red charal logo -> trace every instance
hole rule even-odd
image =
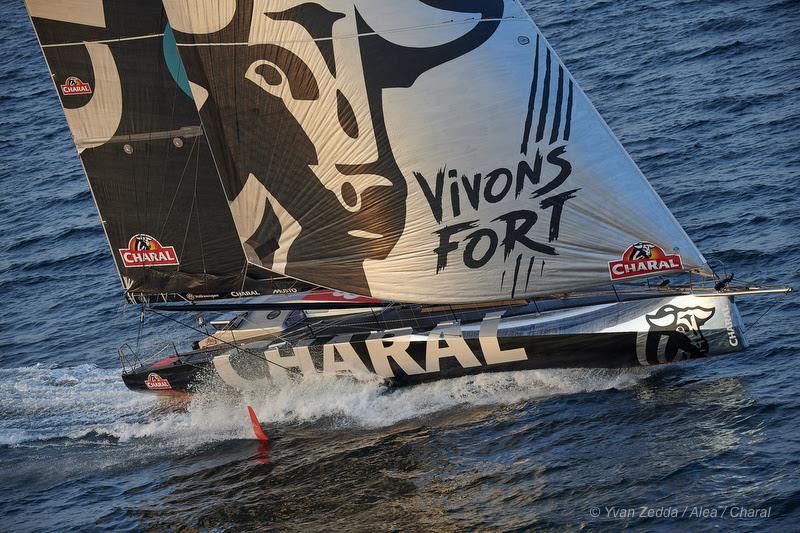
[[[91,94],[92,90],[90,85],[79,78],[74,76],[69,76],[60,87],[63,95]]]
[[[145,383],[148,389],[153,390],[163,390],[172,389],[172,388],[168,380],[162,377],[156,373],[150,373],[147,377]]]
[[[128,248],[119,250],[122,259],[125,267],[129,268],[155,266],[167,266],[180,264],[173,246],[162,246],[158,240],[151,236],[144,234],[137,234],[132,237],[129,242]]]
[[[642,241],[634,244],[625,251],[621,260],[608,262],[611,279],[615,280],[651,274],[660,272],[684,270],[681,259],[679,254],[666,254],[662,248],[650,242]]]

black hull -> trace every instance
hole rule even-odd
[[[439,371],[412,374],[390,359],[390,366],[394,375],[386,378],[387,385],[404,386],[483,373],[565,368],[600,368],[611,369],[630,368],[668,364],[720,355],[741,350],[741,345],[711,352],[700,352],[661,361],[655,356],[646,365],[641,362],[641,343],[637,344],[637,333],[602,333],[531,337],[519,341],[515,339],[501,339],[500,349],[508,350],[523,346],[528,356],[525,360],[491,364],[481,351],[477,341],[467,340],[480,366],[465,367],[454,357],[441,358]],[[209,383],[217,382],[241,389],[250,389],[264,383],[267,364],[262,360],[259,371],[251,372],[254,354],[235,354],[230,356],[232,367],[236,369],[236,378],[232,380],[229,375],[220,376],[214,364],[214,354],[194,354],[167,366],[154,367],[146,366],[122,374],[122,378],[128,388],[135,391],[160,393],[197,392]],[[409,355],[420,367],[426,368],[426,344],[421,343],[408,348]],[[148,377],[154,373],[169,383],[170,389],[153,389],[148,387]],[[729,338],[728,331],[708,331],[705,336],[713,338]],[[324,372],[321,358],[312,356],[316,372]],[[373,374],[376,370],[369,362],[369,357],[359,353],[360,358]],[[354,341],[356,353],[363,352]]]
[[[583,334],[530,337],[525,339],[501,339],[500,344],[501,349],[512,349],[516,347],[524,347],[527,354],[526,360],[497,364],[489,364],[476,343],[467,341],[481,364],[480,366],[465,368],[459,364],[457,359],[451,358],[441,359],[441,372],[410,375],[395,367],[395,377],[389,379],[391,384],[403,386],[490,372],[504,372],[530,370],[578,368],[591,369],[595,368],[616,369],[641,367],[636,351],[636,333],[600,333],[598,334]],[[418,346],[416,350],[409,350],[414,360],[423,363],[425,359],[425,346]],[[706,354],[696,358],[710,356]]]
[[[213,356],[205,356],[205,360],[196,357],[192,362],[179,362],[168,367],[159,367],[153,368],[149,365],[143,366],[122,373],[122,379],[124,383],[130,390],[138,392],[148,392],[162,394],[187,393],[196,392],[199,386],[214,372],[212,360]],[[155,374],[169,384],[169,388],[148,388],[148,378],[151,374]]]
[[[337,323],[335,331],[326,330],[320,321],[305,337],[296,336],[295,342],[263,341],[246,344],[243,350],[218,348],[193,352],[139,367],[123,374],[126,385],[133,390],[167,393],[196,391],[204,384],[222,384],[240,390],[260,389],[273,382],[310,374],[341,374],[371,379],[377,375],[393,385],[407,385],[482,373],[557,368],[632,368],[674,363],[740,351],[747,346],[738,312],[731,299],[723,297],[707,298],[687,296],[670,299],[598,306],[555,313],[527,313],[508,316],[487,313],[480,319],[467,322],[439,321],[436,326],[423,330],[408,328],[364,331],[363,323],[347,324]],[[306,324],[299,326],[303,332],[312,329]]]

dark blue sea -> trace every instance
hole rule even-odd
[[[646,371],[532,371],[454,380],[387,392],[375,386],[337,381],[310,382],[252,401],[273,441],[268,451],[251,439],[241,399],[199,396],[188,402],[169,402],[126,391],[120,380],[116,348],[136,338],[139,310],[123,305],[118,279],[76,152],[22,2],[3,0],[0,30],[0,347],[0,531],[141,530],[409,530],[414,531],[639,529],[644,530],[797,531],[800,523],[800,301],[796,298],[753,297],[739,302],[753,346],[740,354]],[[524,3],[566,64],[700,249],[740,279],[800,287],[800,4],[798,0],[537,0]],[[150,318],[145,325],[145,343],[186,342],[191,334]],[[768,519],[738,516],[768,508]]]

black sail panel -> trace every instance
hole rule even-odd
[[[198,114],[191,86],[182,65],[160,0],[130,2],[90,0],[27,0],[26,4],[54,82],[84,168],[128,299],[134,301],[180,298],[211,298],[265,294],[308,285],[265,270],[249,269]]]

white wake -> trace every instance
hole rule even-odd
[[[126,390],[117,371],[89,365],[62,368],[40,365],[0,370],[0,445],[57,445],[90,441],[100,443],[128,442],[140,439],[157,440],[164,445],[187,447],[220,440],[252,437],[244,404],[251,404],[264,425],[310,423],[323,419],[340,427],[383,427],[417,417],[424,417],[458,406],[479,406],[516,403],[557,395],[633,387],[649,375],[649,371],[567,370],[524,371],[478,375],[389,390],[379,384],[331,377],[315,377],[242,396],[216,393],[197,394],[184,404]]]

